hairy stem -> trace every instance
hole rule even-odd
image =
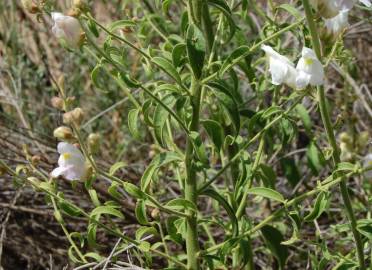
[[[339,184],[343,201],[345,208],[350,224],[356,245],[357,252],[359,264],[359,269],[364,270],[365,268],[363,249],[363,243],[360,234],[357,229],[357,222],[352,208],[352,204],[349,196],[347,187],[345,174],[341,171],[339,175],[342,179]],[[334,168],[341,162],[340,157],[340,153],[337,145],[331,120],[329,112],[328,112],[326,103],[327,103],[324,87],[320,86],[317,88],[318,94],[318,99],[320,112],[324,127],[327,135],[328,141],[332,148],[332,155]],[[303,4],[305,11],[307,22],[309,26],[310,32],[312,38],[312,42],[315,52],[320,61],[322,56],[321,51],[320,41],[312,12],[311,7],[308,0],[303,0]]]
[[[198,235],[197,226],[197,215],[194,211],[190,210],[186,213],[190,216],[187,219],[187,229],[186,244],[188,263],[188,269],[196,270],[199,269],[199,265],[197,255],[199,251]],[[187,141],[185,161],[186,166],[187,176],[185,184],[185,199],[190,201],[197,205],[197,177],[193,162],[194,156],[194,152],[192,143],[190,138],[188,138]],[[190,126],[190,131],[197,131],[199,124],[200,107],[201,87],[199,83],[196,79],[193,79],[191,89],[193,95],[191,99],[192,109],[192,120]]]

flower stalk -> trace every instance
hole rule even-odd
[[[365,268],[363,249],[363,243],[360,234],[357,229],[357,223],[356,218],[353,211],[352,206],[347,187],[345,174],[341,171],[338,176],[342,178],[339,184],[343,201],[345,208],[350,224],[354,238],[356,246],[358,259],[359,263],[359,269],[364,270]],[[337,145],[331,120],[326,104],[327,102],[325,94],[324,87],[320,86],[317,87],[318,95],[319,109],[325,130],[327,135],[328,141],[332,148],[332,154],[333,164],[335,168],[341,161],[340,158],[340,152]],[[310,4],[308,0],[302,0],[308,25],[309,27],[313,46],[317,56],[320,61],[322,56],[320,41],[316,27]]]

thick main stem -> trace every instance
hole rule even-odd
[[[199,251],[198,235],[197,224],[197,213],[191,210],[186,213],[190,216],[187,219],[187,234],[186,239],[187,259],[187,263],[188,269],[195,270],[199,269],[198,257],[197,255]],[[190,138],[188,138],[187,141],[185,161],[187,174],[185,186],[185,199],[192,202],[197,206],[197,178],[196,171],[193,164],[194,156],[194,151],[192,143]],[[192,118],[190,126],[190,131],[197,131],[199,126],[200,105],[201,91],[201,87],[199,83],[196,79],[193,79],[191,87],[192,93],[191,103],[192,107]]]
[[[340,172],[339,175],[342,179],[339,185],[340,185],[341,194],[352,231],[356,245],[357,252],[359,263],[359,269],[364,270],[365,268],[363,249],[363,243],[360,234],[357,229],[357,223],[356,218],[353,211],[351,201],[349,196],[346,182],[346,178],[343,172]],[[319,107],[323,124],[325,128],[328,140],[332,148],[332,155],[334,166],[335,167],[341,162],[340,157],[340,153],[337,145],[331,120],[326,104],[327,102],[325,94],[324,87],[320,86],[317,89],[318,93],[318,97]],[[311,7],[308,0],[302,0],[304,7],[307,21],[309,26],[310,32],[312,39],[312,43],[317,56],[321,61],[321,51],[320,42],[312,12]]]

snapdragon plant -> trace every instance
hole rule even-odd
[[[126,112],[127,130],[135,142],[152,145],[151,153],[141,152],[145,166],[139,179],[131,179],[121,173],[129,163],[125,160],[113,162],[108,170],[100,164],[100,152],[106,139],[97,128],[89,135],[84,128],[87,113],[69,93],[58,79],[53,80],[57,91],[52,104],[56,110],[63,112],[63,125],[55,128],[54,135],[58,140],[59,159],[53,171],[45,172],[32,162],[32,157],[25,154],[29,163],[19,170],[1,160],[0,167],[21,183],[44,193],[71,246],[68,255],[72,263],[83,268],[102,269],[121,260],[126,265],[151,269],[305,269],[366,269],[371,263],[371,209],[354,208],[358,187],[351,195],[349,187],[357,177],[369,187],[368,171],[372,168],[359,158],[342,158],[353,151],[347,145],[351,139],[335,139],[341,128],[334,125],[332,102],[327,96],[327,72],[330,65],[344,49],[342,39],[348,25],[348,13],[361,6],[354,1],[292,1],[288,4],[242,0],[112,1],[117,10],[116,20],[101,22],[93,8],[95,1],[73,1],[71,10],[58,10],[54,1],[25,1],[24,7],[41,18],[51,18],[52,28],[43,19],[51,38],[56,38],[68,53],[85,56],[93,86],[103,91],[95,98],[100,99],[109,85],[125,94],[132,107]],[[65,198],[58,185],[62,178],[72,182],[72,186],[82,184],[92,201],[89,207],[75,204]],[[344,225],[343,237],[348,239],[348,247],[340,251],[341,236],[330,232],[340,225],[334,220],[320,231],[319,225],[326,216],[335,215],[330,210],[331,206],[347,214],[336,219]],[[68,230],[68,220],[70,216],[85,219],[85,231],[73,232]],[[130,231],[122,229],[128,210],[135,218],[135,229]],[[94,184],[98,181],[104,182],[110,200],[103,201]],[[103,248],[99,240],[102,233],[113,238],[117,244]],[[359,155],[368,155],[368,139],[361,143]],[[370,1],[361,1],[365,8],[370,13]],[[311,230],[315,235],[304,235],[304,230]],[[130,254],[131,260],[126,260],[124,253]]]

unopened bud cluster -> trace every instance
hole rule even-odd
[[[340,133],[339,136],[340,144],[341,156],[340,156],[342,161],[350,161],[354,160],[357,154],[361,154],[366,151],[365,150],[366,146],[367,147],[369,139],[369,133],[366,131],[364,131],[355,136],[354,138],[349,134],[345,132]]]

